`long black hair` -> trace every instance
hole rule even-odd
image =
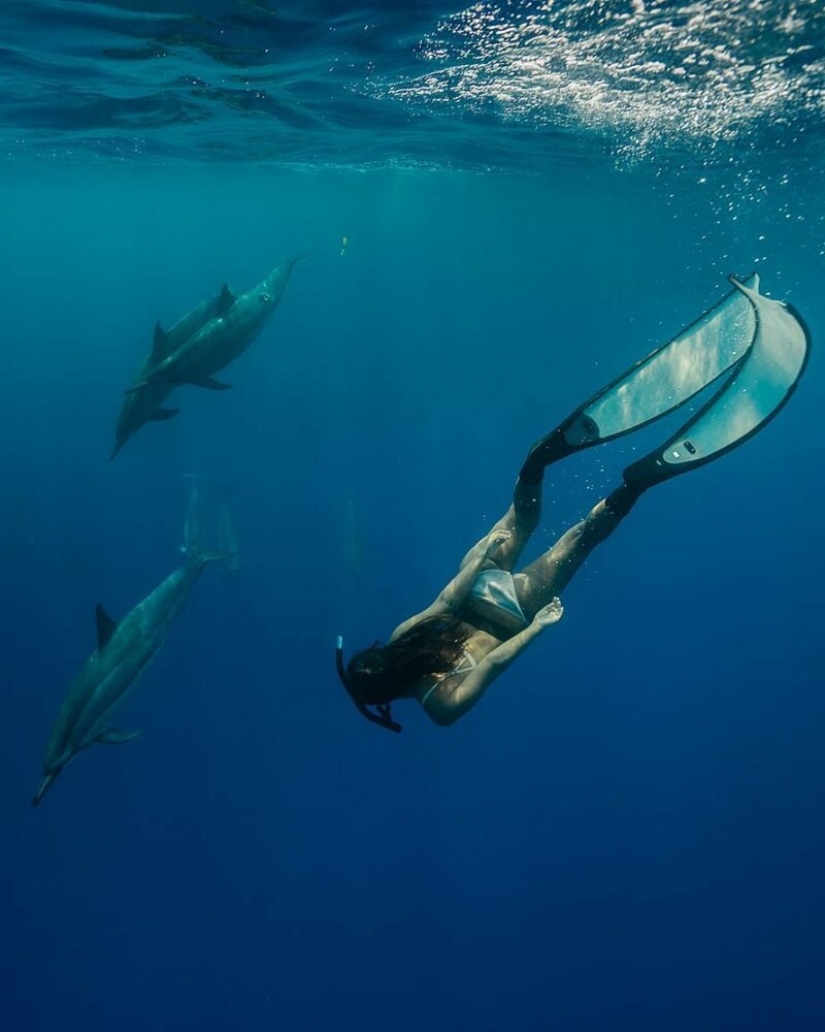
[[[450,615],[437,615],[421,620],[388,645],[377,644],[354,655],[347,664],[346,679],[350,689],[363,705],[381,705],[409,694],[416,683],[425,678],[451,672],[460,662],[464,646],[470,635],[470,628],[460,620]]]

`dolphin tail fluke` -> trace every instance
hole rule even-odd
[[[32,799],[32,805],[37,806],[56,778],[59,772],[55,771],[45,775],[41,781]]]

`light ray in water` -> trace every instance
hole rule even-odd
[[[798,118],[802,113],[819,117],[825,112],[825,58],[812,39],[825,25],[825,8],[816,0],[806,0],[793,4],[748,0],[665,3],[660,0],[636,0],[628,4],[606,4],[588,0],[565,2],[478,3],[444,20],[420,44],[423,73],[376,85],[375,93],[431,108],[458,106],[477,113],[494,113],[510,121],[601,130],[627,130],[627,149],[641,152],[664,139],[693,139],[713,143],[741,138],[755,122],[769,118]]]

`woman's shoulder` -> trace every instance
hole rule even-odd
[[[439,701],[444,702],[449,696],[484,657],[494,650],[502,642],[486,632],[468,626],[469,635],[462,646],[462,653],[453,670],[424,678],[416,685],[413,694],[435,720],[435,713],[430,711],[428,703],[437,709]]]

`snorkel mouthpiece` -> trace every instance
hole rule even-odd
[[[364,717],[371,722],[394,732],[402,731],[402,726],[392,719],[390,703],[375,704],[374,711],[368,708],[356,695],[353,687],[348,680],[343,655],[343,637],[338,634],[336,643],[335,656],[336,669],[340,680],[352,701]]]

